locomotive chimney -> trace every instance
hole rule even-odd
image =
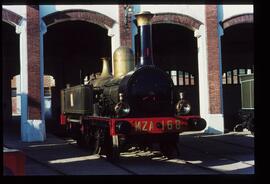
[[[102,71],[100,77],[102,78],[109,77],[110,76],[109,67],[110,69],[109,64],[109,59],[105,57],[103,57],[102,59],[101,57],[102,64],[103,62],[102,67]]]
[[[153,65],[152,46],[152,29],[151,20],[153,16],[153,14],[152,13],[148,11],[145,11],[135,15],[137,23],[139,37],[140,37],[139,43],[139,47],[138,51],[140,52],[139,64],[138,62],[137,67],[143,66],[146,65]]]

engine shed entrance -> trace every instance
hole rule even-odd
[[[194,35],[194,31],[183,26],[175,24],[164,23],[152,24],[153,40],[153,56],[154,64],[159,67],[163,70],[167,72],[171,77],[177,90],[185,93],[185,98],[190,102],[192,107],[191,114],[200,114],[199,96],[198,69],[197,39]]]
[[[254,42],[253,27],[253,23],[241,23],[229,27],[225,27],[224,34],[221,38],[222,50],[222,76],[223,98],[223,103],[224,119],[225,131],[231,131],[238,122],[238,112],[241,108],[241,91],[240,80],[239,75],[241,75],[254,72]]]
[[[16,95],[20,90],[18,85],[16,86],[16,81],[15,84],[13,78],[20,73],[20,56],[19,52],[20,52],[19,34],[16,34],[16,30],[14,26],[3,21],[2,22],[2,51],[1,70],[2,68],[1,76],[1,80],[2,95],[1,99],[2,103],[2,121],[4,124],[9,124],[15,122],[19,125],[20,120],[20,116],[16,116],[18,115],[11,112],[16,111],[16,102],[18,102]],[[17,84],[19,84],[18,80]]]
[[[52,129],[59,124],[60,110],[60,90],[64,88],[68,85],[72,86],[80,84],[83,84],[84,77],[94,73],[101,72],[102,64],[100,57],[111,57],[111,39],[107,34],[108,30],[96,24],[90,23],[89,22],[76,20],[77,21],[66,21],[49,26],[45,35],[44,36],[44,74],[53,76],[55,80],[55,86],[51,88],[51,109],[52,115],[50,120],[45,120],[49,130]]]

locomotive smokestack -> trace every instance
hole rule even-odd
[[[153,65],[152,46],[152,29],[151,20],[153,16],[152,12],[146,11],[135,15],[137,23],[138,31],[139,37],[140,35],[139,46],[140,57],[138,65],[136,66],[138,67],[146,65]]]

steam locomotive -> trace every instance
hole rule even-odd
[[[147,149],[154,145],[159,145],[161,152],[168,157],[173,157],[179,153],[178,145],[179,133],[186,131],[202,131],[206,126],[206,121],[198,115],[189,115],[191,107],[189,103],[184,99],[183,93],[176,94],[172,80],[168,74],[157,67],[153,64],[152,53],[151,20],[154,15],[149,12],[144,12],[135,15],[140,39],[140,59],[137,65],[135,66],[134,56],[131,49],[126,47],[120,47],[114,52],[113,56],[114,76],[109,73],[109,58],[102,58],[103,66],[101,74],[93,74],[86,79],[84,84],[66,88],[61,91],[61,124],[65,126],[72,137],[77,140],[79,145],[88,149],[91,154],[105,154],[108,159],[114,160],[119,158],[121,152],[135,146],[140,149]]]

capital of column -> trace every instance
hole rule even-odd
[[[224,34],[224,28],[223,30],[222,22],[219,22],[218,25],[218,33],[219,37],[223,36]]]
[[[115,34],[112,28],[108,29],[108,36],[112,37],[112,36],[116,35]]]
[[[41,18],[40,20],[40,32],[41,34],[45,34],[47,31],[47,26],[43,20]]]
[[[16,33],[19,34],[20,34],[24,31],[26,31],[26,19],[23,18],[17,26],[16,24]]]
[[[199,30],[195,30],[194,33],[194,37],[198,38],[201,37],[201,34]]]
[[[115,34],[115,30],[113,28],[109,28],[108,31],[108,36],[113,37]]]
[[[106,28],[108,29],[108,31],[107,35],[111,37],[115,36],[115,34],[116,36],[119,30],[119,24],[118,23],[114,23],[114,25],[110,28],[111,27]]]
[[[204,34],[202,33],[206,30],[204,30],[204,25],[200,25],[199,29],[196,29],[194,32],[194,37],[199,38]]]

